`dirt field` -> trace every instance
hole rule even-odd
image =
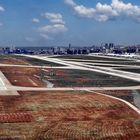
[[[56,74],[47,79],[53,83],[55,87],[70,87],[68,86],[77,87],[101,87],[110,86],[108,87],[117,86],[128,86],[139,85],[140,83],[138,82],[133,81],[118,77],[109,75],[96,72],[89,71],[77,70],[68,70],[56,69],[58,70],[54,70],[54,74]]]
[[[10,139],[11,140],[19,140],[23,139],[30,140],[90,140],[94,139],[113,140],[132,140],[140,140],[140,117],[132,110],[124,104],[118,101],[109,98],[94,94],[88,93],[83,91],[79,92],[61,92],[57,92],[20,92],[21,96],[9,97],[0,97],[0,123],[1,121],[0,130],[0,138],[5,138],[4,140]],[[9,123],[3,123],[7,121]]]
[[[15,65],[13,64],[18,65],[29,65],[29,63],[27,61],[20,59],[16,56],[4,55],[0,55],[0,63],[3,64],[11,64]]]
[[[0,67],[0,69],[6,77],[11,83],[13,85],[19,86],[36,87],[47,87],[47,84],[43,81],[45,80],[50,82],[55,85],[53,86],[56,87],[103,87],[107,86],[111,87],[116,86],[130,86],[139,85],[140,83],[122,78],[109,75],[96,72],[87,71],[79,70],[71,70],[55,69],[47,68],[49,69],[33,68],[13,67],[8,67],[4,66],[6,67]]]
[[[5,56],[0,56],[0,63],[4,64],[8,64],[23,65],[34,65],[45,66],[43,65],[48,66],[64,66],[56,63],[55,63],[47,61],[35,59],[36,58],[30,58],[21,56],[9,55],[3,55]]]
[[[65,66],[57,63],[55,63],[48,61],[41,60],[33,58],[25,57],[21,58],[25,60],[23,61],[26,61],[31,64],[34,65],[38,65],[42,66],[46,65],[51,66]]]
[[[109,90],[111,91],[107,90],[108,91],[98,91],[104,94],[109,95],[123,99],[129,102],[134,105],[135,105],[134,102],[132,92],[134,91],[128,90]]]
[[[40,91],[32,91],[28,92],[18,91],[19,95],[7,96],[0,96],[0,140],[140,140],[140,117],[138,113],[137,113],[128,106],[122,102],[118,101],[114,99],[86,91],[48,91],[44,92]],[[47,87],[45,80],[47,80],[53,83],[55,87],[67,87],[76,86],[80,87],[87,86],[97,87],[104,86],[120,86],[139,85],[139,83],[117,77],[90,71],[59,69],[44,69],[38,68],[16,67],[1,66],[0,69],[8,80],[10,81],[12,85],[28,87]],[[42,61],[37,61],[33,59],[28,60],[22,57],[14,57],[10,59],[3,57],[3,59],[0,59],[0,63],[27,65],[50,65],[50,63]],[[131,91],[100,91],[98,92],[121,98],[134,104],[133,95],[132,97]],[[3,91],[6,92],[13,92],[11,91]]]
[[[45,83],[40,79],[41,69],[35,68],[29,68],[13,67],[0,67],[0,69],[6,77],[10,82],[13,85],[19,86],[30,87],[47,87],[46,83]]]

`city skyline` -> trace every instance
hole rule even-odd
[[[126,45],[131,44],[140,44],[139,38],[140,34],[140,2],[135,0],[90,0],[92,1],[86,0],[27,0],[29,1],[21,0],[16,0],[12,1],[8,0],[6,1],[0,0],[0,45],[9,45],[13,44],[17,46],[39,46],[62,45],[68,45],[68,42],[77,46],[84,45],[100,44],[106,42],[112,42],[118,44],[122,44]]]

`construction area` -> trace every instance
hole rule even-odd
[[[87,55],[83,56],[48,56],[26,55],[4,55],[0,57],[0,140],[139,140],[140,138],[140,61],[133,59],[104,56],[91,56]]]

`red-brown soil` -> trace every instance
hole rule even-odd
[[[4,57],[0,57],[0,63],[5,64],[10,64],[15,65],[13,64],[18,65],[29,65],[29,63],[24,59],[22,59],[24,60],[20,59],[13,57],[6,56],[8,57],[4,56],[6,57],[2,56]]]
[[[21,96],[5,97],[0,97],[0,113],[8,115],[8,114],[13,113],[13,114],[24,113],[30,114],[31,118],[30,122],[24,122],[14,123],[10,120],[8,124],[6,123],[1,123],[0,128],[0,137],[5,136],[11,140],[15,140],[15,137],[20,139],[33,140],[97,140],[140,140],[140,116],[125,104],[116,100],[103,96],[82,91],[57,92],[51,92],[19,92]]]
[[[26,68],[20,67],[0,67],[0,69],[6,77],[10,82],[13,85],[17,86],[32,87],[45,87],[47,86],[45,82],[44,82],[40,79],[41,69],[35,68],[28,68],[24,67]]]
[[[110,95],[116,97],[123,99],[131,103],[132,104],[134,104],[132,92],[131,90],[109,90],[105,91],[106,90],[102,91],[98,91],[104,94]]]

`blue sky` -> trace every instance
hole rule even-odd
[[[82,45],[82,46],[87,45],[100,44],[106,42],[113,42],[117,44],[140,44],[140,38],[139,40],[140,32],[140,0],[0,0],[0,45],[9,45],[13,44],[19,46],[39,46],[62,45],[67,45],[70,43],[77,46]]]

